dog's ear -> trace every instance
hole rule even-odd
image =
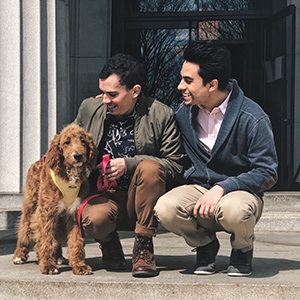
[[[88,144],[88,168],[90,171],[94,169],[95,168],[98,154],[98,150],[93,141],[93,139],[92,134],[88,133],[86,133]]]
[[[45,164],[46,164],[56,173],[57,173],[55,169],[59,167],[61,163],[62,158],[62,154],[60,146],[60,134],[56,134],[52,140],[49,147],[47,153],[46,151],[46,155]]]

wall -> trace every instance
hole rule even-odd
[[[111,1],[75,0],[70,3],[71,27],[71,77],[71,118],[74,119],[77,113],[78,108],[83,99],[99,94],[99,90],[98,75],[104,64],[110,56],[111,12]]]
[[[56,61],[56,47],[55,43],[56,33],[55,15],[57,7],[61,6],[65,8],[65,2],[52,0],[47,1],[31,0],[1,0],[0,5],[0,42],[1,46],[0,55],[1,74],[0,81],[0,146],[1,150],[0,163],[0,192],[11,193],[19,193],[22,189],[25,175],[30,164],[41,156],[42,150],[47,148],[48,137],[53,135],[56,131],[56,71],[55,67]]]
[[[2,201],[8,195],[21,193],[23,188],[27,171],[32,162],[40,158],[45,152],[53,135],[57,132],[66,124],[72,121],[83,98],[98,94],[98,73],[110,54],[110,0],[95,0],[0,0],[0,7],[0,105],[0,197]]]

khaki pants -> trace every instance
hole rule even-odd
[[[193,208],[197,201],[207,190],[199,185],[184,185],[178,187],[163,195],[158,201],[154,209],[155,214],[158,219],[166,229],[178,235],[183,237],[188,244],[193,247],[203,246],[213,241],[216,237],[216,232],[221,231],[225,231],[231,234],[231,244],[233,249],[247,251],[253,249],[254,233],[254,228],[261,216],[263,208],[263,203],[261,199],[255,195],[244,191],[235,191],[227,194],[219,201],[214,212],[214,216],[209,219],[203,219],[199,215],[197,219],[193,217]]]
[[[151,160],[144,160],[138,166],[135,171],[128,190],[111,190],[89,201],[82,211],[82,225],[85,231],[92,237],[97,240],[105,241],[108,235],[115,230],[135,230],[136,233],[146,236],[156,236],[158,222],[154,215],[153,209],[158,199],[165,191],[165,175],[164,168],[158,162]]]

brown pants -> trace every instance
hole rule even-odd
[[[138,234],[151,237],[156,235],[158,223],[154,215],[153,209],[159,197],[165,193],[165,172],[163,167],[157,162],[153,160],[144,160],[138,166],[135,171],[128,190],[111,190],[98,197],[91,200],[84,208],[82,212],[82,225],[85,231],[92,237],[97,240],[105,241],[108,235],[115,230],[134,230]]]

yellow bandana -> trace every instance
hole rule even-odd
[[[55,175],[53,170],[51,169],[50,168],[50,173],[52,178],[54,182],[61,192],[63,196],[63,201],[65,204],[65,205],[69,206],[74,202],[77,197],[78,196],[81,185],[81,183],[72,184],[69,182],[65,180],[60,177]]]

